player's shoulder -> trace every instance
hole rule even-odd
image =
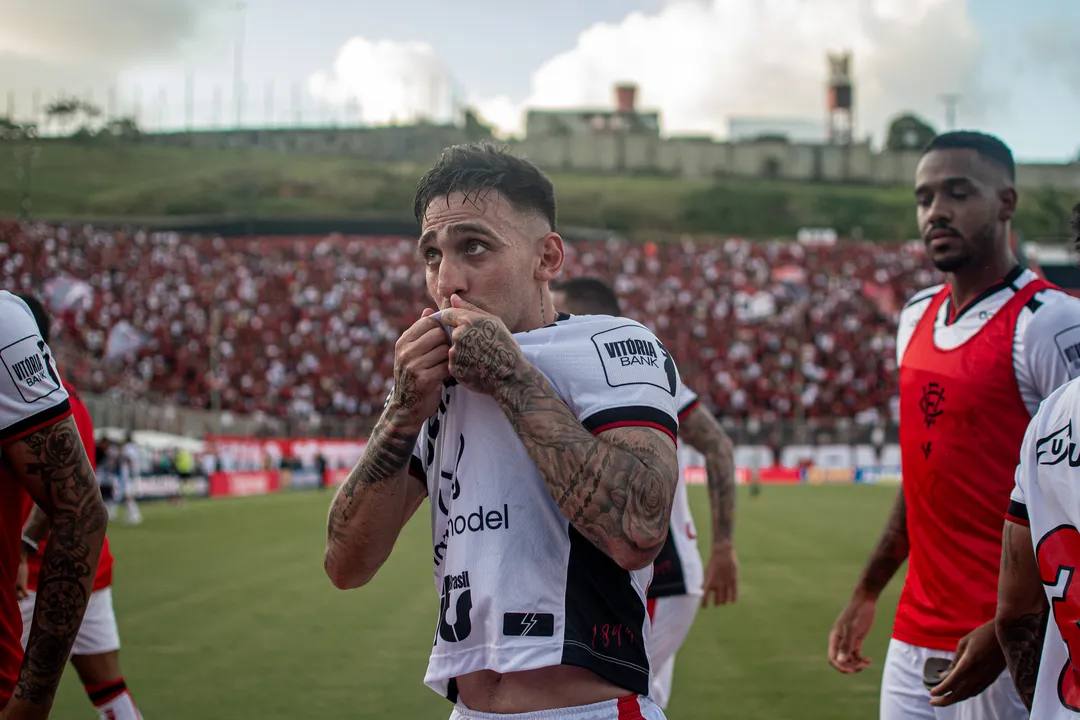
[[[1071,295],[1056,287],[1041,289],[1034,294],[1020,312],[1027,316],[1023,332],[1028,345],[1035,345],[1041,343],[1054,344],[1063,351],[1080,343],[1080,299]]]
[[[0,332],[6,334],[12,332],[22,332],[27,328],[29,322],[36,330],[36,325],[31,310],[23,300],[9,291],[0,289]]]
[[[945,284],[938,284],[919,291],[910,297],[903,307],[902,312],[917,308],[924,310],[928,305],[930,300],[945,288]]]

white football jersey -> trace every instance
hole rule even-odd
[[[1080,451],[1076,443],[1080,434],[1080,380],[1072,380],[1046,399],[1030,424],[1023,445],[1007,518],[1013,522],[1029,525],[1043,584],[1053,614],[1045,635],[1031,718],[1050,719],[1080,717],[1080,591],[1080,578],[1073,577],[1080,564]]]
[[[61,381],[49,348],[42,338],[33,315],[26,303],[11,293],[0,290],[0,364],[4,365],[0,373],[0,445],[8,443],[59,420],[71,413],[68,394]]]
[[[1033,416],[1042,400],[1067,381],[1080,375],[1080,299],[1053,288],[1039,291],[1021,311],[1016,323],[1013,344],[1013,365],[1018,388],[1026,407]],[[1018,291],[1037,278],[1035,273],[1018,265],[1000,281],[985,290],[965,307],[958,310],[952,308],[951,298],[943,303],[934,322],[933,344],[940,349],[948,350],[959,347],[976,335]],[[897,342],[897,365],[901,363],[904,353],[917,325],[933,299],[944,286],[938,285],[916,293],[903,308],[898,321]]]
[[[434,580],[440,599],[439,618],[424,684],[456,702],[456,677],[481,670],[509,673],[560,665],[580,666],[631,692],[648,696],[651,677],[647,648],[649,626],[645,597],[653,568],[628,573],[574,529],[561,512],[515,431],[494,399],[468,390],[447,380],[440,408],[420,433],[410,469],[426,482],[431,510]],[[560,315],[555,324],[514,336],[527,360],[543,374],[576,417],[594,434],[625,426],[651,427],[677,437],[677,394],[680,381],[674,361],[653,334],[639,323],[621,317]]]
[[[696,539],[697,533],[691,511],[685,479],[685,472],[689,454],[685,445],[679,451],[679,478],[672,509],[668,539],[653,565],[653,578],[648,590],[648,598],[690,594],[701,595],[704,577],[703,564]],[[677,396],[678,418],[680,422],[699,404],[699,396],[680,381]]]

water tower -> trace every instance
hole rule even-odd
[[[851,144],[854,137],[853,81],[851,71],[852,56],[850,52],[828,53],[829,74],[828,79],[827,100],[828,116],[827,123],[829,142],[833,144]]]

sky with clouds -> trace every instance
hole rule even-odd
[[[243,0],[0,0],[0,104],[23,117],[61,92],[83,96],[120,113],[138,111],[141,123],[149,129],[232,125],[238,116],[250,125],[406,122],[421,115],[443,120],[468,103],[504,133],[521,132],[524,107],[610,106],[614,82],[636,81],[641,105],[661,110],[664,133],[726,135],[729,117],[823,118],[828,51],[847,49],[853,53],[857,134],[881,142],[889,119],[901,111],[914,111],[944,130],[944,94],[958,94],[957,124],[1000,134],[1021,159],[1058,161],[1075,157],[1080,147],[1080,48],[1073,35],[1080,22],[1080,2],[1069,0],[685,0],[550,0],[539,2],[408,0]],[[235,93],[238,69],[244,92]]]

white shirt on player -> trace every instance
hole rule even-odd
[[[1057,289],[1039,291],[1022,310],[1016,324],[1013,346],[1014,369],[1021,396],[1029,411],[1034,414],[1042,400],[1067,381],[1080,375],[1080,300]],[[978,333],[1015,293],[1037,277],[1033,271],[1018,266],[1001,281],[990,287],[965,308],[950,323],[951,297],[942,305],[934,324],[934,343],[940,349],[946,350],[958,347]],[[916,326],[922,318],[933,298],[945,286],[937,285],[915,294],[902,310],[899,320],[897,338],[897,362],[899,366]]]
[[[1080,436],[1080,380],[1074,380],[1061,387],[1047,398],[1029,425],[1023,444],[1008,514],[1009,521],[1029,525],[1044,588],[1052,613],[1045,636],[1031,717],[1049,720],[1080,717],[1080,672],[1076,664],[1080,657],[1071,659],[1062,628],[1076,651],[1080,649],[1080,579],[1073,576],[1080,565],[1080,455],[1077,440]]]
[[[704,568],[696,539],[697,533],[691,512],[685,476],[686,469],[696,451],[686,445],[680,445],[679,450],[679,478],[673,502],[668,540],[653,565],[653,578],[648,590],[648,597],[653,598],[687,594],[700,596],[703,592]],[[680,425],[688,413],[699,404],[699,396],[685,385],[680,380],[677,396],[678,417]]]
[[[0,365],[4,365],[0,372],[0,446],[51,424],[70,412],[68,394],[60,380],[50,349],[41,337],[35,319],[28,306],[20,299],[9,292],[0,290]]]
[[[494,399],[447,381],[441,406],[419,435],[410,470],[427,485],[431,511],[434,581],[440,596],[440,615],[424,683],[456,702],[456,677],[484,669],[505,673],[565,664],[583,667],[633,693],[648,696],[651,677],[647,646],[649,626],[646,610],[646,590],[652,575],[652,566],[628,573],[577,532],[562,514],[519,438]],[[544,375],[580,422],[595,434],[626,425],[654,427],[676,438],[678,375],[673,359],[650,331],[632,320],[607,316],[560,316],[555,324],[514,336],[527,360]]]

